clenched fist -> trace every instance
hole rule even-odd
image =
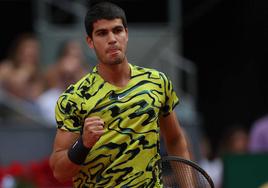
[[[88,148],[89,148],[93,147],[95,143],[96,143],[104,132],[104,121],[99,117],[96,116],[92,117],[86,118],[84,124],[82,137],[84,146]]]

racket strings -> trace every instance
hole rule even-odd
[[[211,187],[207,180],[202,173],[198,171],[198,170],[187,164],[179,161],[162,161],[162,181],[164,185],[165,188],[209,188]]]

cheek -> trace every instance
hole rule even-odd
[[[122,47],[124,50],[125,51],[126,51],[128,40],[126,39],[121,41]]]
[[[100,61],[104,61],[105,55],[105,51],[104,47],[100,46],[95,44],[94,46],[94,50],[97,57]]]
[[[104,49],[104,45],[103,47],[100,43],[96,42],[95,42],[93,46],[93,49],[97,52],[95,53],[101,54],[99,53],[103,53]]]

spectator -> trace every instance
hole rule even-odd
[[[221,157],[216,154],[213,154],[211,149],[211,145],[208,139],[204,136],[202,140],[201,141],[200,149],[201,151],[201,157],[202,155],[200,162],[201,167],[210,175],[214,183],[215,187],[216,188],[221,188],[222,183],[223,169],[223,165]]]
[[[39,118],[39,111],[38,107],[35,102],[36,98],[43,92],[43,80],[40,73],[41,72],[40,67],[39,55],[40,55],[39,41],[33,34],[29,33],[22,33],[17,37],[9,48],[7,57],[0,64],[0,88],[4,96],[10,100],[5,100],[5,102],[8,107],[8,109],[12,109],[12,112],[16,112],[15,114],[7,111],[3,117],[6,119],[10,118],[13,120],[17,118],[16,113],[23,114],[23,117],[28,117],[25,119],[34,119],[38,116]],[[21,120],[25,118],[19,119]]]
[[[243,154],[248,152],[248,140],[249,142],[248,132],[243,126],[239,125],[233,125],[225,131],[222,138],[221,149],[221,154],[222,156],[226,154]]]
[[[39,42],[36,37],[32,34],[25,33],[20,35],[14,42],[11,46],[9,50],[8,56],[0,65],[0,86],[13,96],[29,102],[33,102],[43,91],[43,86],[42,79],[40,76],[40,69],[39,64],[40,66],[39,59],[40,53]]]
[[[252,152],[256,153],[259,152],[268,152],[268,115],[267,115],[263,117],[254,122],[250,131],[249,144],[249,151]]]
[[[216,188],[221,188],[223,183],[222,181],[224,169],[223,159],[225,155],[230,154],[243,154],[248,152],[248,133],[246,129],[242,126],[240,125],[230,125],[223,133],[220,142],[219,146],[219,150],[216,153],[212,154],[211,152],[210,143],[206,140],[208,139],[204,139],[202,143],[201,150],[204,157],[201,161],[201,165],[208,173],[211,177],[214,182]]]
[[[73,39],[68,40],[64,41],[60,44],[58,53],[57,58],[57,60],[61,59],[63,57],[69,56],[77,58],[80,62],[84,67],[85,61],[85,57],[80,44],[77,40]],[[59,80],[61,80],[61,79],[58,73],[60,65],[58,63],[54,63],[49,66],[45,72],[45,77],[46,85],[47,89],[57,87]],[[78,76],[82,75],[79,72]]]
[[[49,125],[53,125],[54,127],[55,122],[54,111],[52,107],[56,105],[56,102],[61,93],[71,84],[76,82],[85,75],[86,70],[83,64],[82,59],[82,54],[80,54],[79,49],[75,50],[73,49],[60,54],[59,58],[56,63],[51,66],[46,73],[46,81],[48,88],[38,99],[37,102],[41,112],[41,115],[47,120]],[[66,43],[67,46],[77,45],[73,40],[71,43]],[[69,47],[64,46],[64,49],[67,49]],[[75,46],[76,49],[79,46]]]

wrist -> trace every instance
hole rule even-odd
[[[71,161],[76,164],[79,165],[83,164],[91,148],[88,148],[84,146],[83,141],[81,136],[71,147],[68,151],[67,153],[70,160]]]

